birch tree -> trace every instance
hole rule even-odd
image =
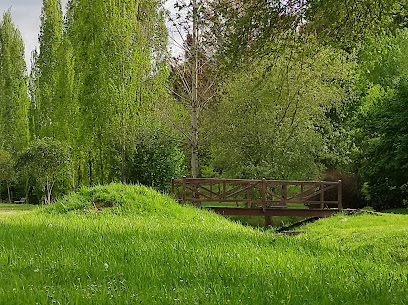
[[[169,16],[173,34],[170,42],[181,54],[171,59],[172,77],[173,85],[169,89],[173,96],[175,103],[170,103],[171,109],[165,109],[166,118],[180,135],[182,140],[186,145],[190,155],[190,169],[191,177],[195,178],[200,176],[200,168],[199,159],[202,152],[202,147],[206,142],[208,136],[211,131],[207,133],[203,125],[207,111],[216,102],[217,84],[216,65],[214,55],[210,47],[206,42],[209,34],[209,20],[208,15],[211,11],[209,6],[204,1],[194,0],[189,3],[179,2],[175,3],[176,16]]]

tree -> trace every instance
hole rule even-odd
[[[216,64],[214,55],[208,42],[209,26],[209,15],[211,11],[209,5],[204,1],[194,0],[189,3],[183,1],[175,3],[176,17],[170,18],[173,28],[172,30],[178,33],[180,37],[170,37],[175,41],[182,53],[178,56],[171,59],[171,77],[172,85],[169,91],[173,94],[174,100],[166,105],[160,105],[160,107],[165,109],[166,118],[170,123],[179,133],[183,142],[186,144],[190,157],[190,173],[193,178],[200,176],[200,168],[199,159],[202,152],[202,147],[211,132],[205,134],[205,129],[203,123],[206,114],[211,106],[216,100],[217,86]],[[177,42],[182,39],[181,43]]]
[[[353,124],[358,151],[353,158],[354,166],[366,183],[365,191],[373,205],[378,208],[400,207],[406,204],[405,199],[407,195],[404,179],[406,179],[405,171],[406,161],[404,150],[407,144],[405,140],[406,126],[404,118],[407,114],[404,107],[406,107],[408,68],[408,29],[396,30],[395,35],[383,35],[367,40],[360,52],[361,63],[359,67],[359,77],[357,85],[360,91],[359,104],[354,113]]]
[[[32,142],[29,146],[19,157],[17,163],[18,168],[27,170],[37,181],[40,184],[43,195],[43,200],[44,204],[51,204],[52,193],[55,183],[67,173],[69,169],[70,159],[70,155],[66,146],[57,140],[46,137]]]
[[[344,52],[320,45],[314,37],[309,37],[293,32],[287,34],[287,40],[277,39],[276,43],[267,47],[274,48],[276,44],[282,44],[278,51],[259,59],[254,59],[252,63],[240,66],[240,71],[232,74],[226,79],[221,89],[222,93],[220,104],[212,118],[220,125],[219,132],[215,135],[211,147],[215,170],[225,176],[238,178],[305,179],[315,178],[324,166],[321,158],[328,153],[327,139],[323,135],[321,129],[331,124],[326,115],[333,109],[340,109],[349,102],[349,92],[352,87],[353,60]]]
[[[223,68],[227,70],[238,69],[243,65],[252,60],[274,52],[278,46],[283,46],[278,44],[272,49],[264,47],[266,46],[270,47],[272,43],[285,39],[286,35],[292,31],[297,30],[305,23],[305,12],[309,5],[309,1],[301,0],[289,0],[285,1],[275,0],[270,1],[260,0],[251,1],[245,0],[225,0],[211,2],[211,6],[213,14],[211,14],[212,31],[209,40],[215,49],[217,58],[221,65],[219,68]]]
[[[361,170],[363,177],[367,183],[367,190],[374,207],[382,209],[387,208],[402,207],[407,205],[408,191],[408,158],[406,153],[408,149],[408,125],[406,119],[408,115],[408,78],[401,79],[400,83],[392,94],[384,97],[379,103],[375,109],[368,114],[371,127],[367,132],[371,131],[371,138],[365,150],[364,158]]]
[[[385,32],[388,34],[392,33],[395,29],[403,25],[405,17],[401,14],[407,5],[406,0],[358,0],[354,1],[332,0],[312,0],[307,2],[309,5],[305,14],[307,21],[306,28],[308,32],[316,31],[319,36],[323,38],[332,45],[336,45],[347,50],[352,50],[358,46],[363,45],[367,37],[380,35]]]
[[[66,130],[59,130],[60,121],[65,119],[65,115],[60,115],[60,108],[64,107],[59,84],[60,63],[59,52],[63,37],[63,17],[60,0],[43,0],[43,4],[41,16],[41,23],[39,40],[40,50],[39,54],[35,58],[34,66],[35,74],[35,79],[33,80],[37,88],[33,93],[32,100],[33,104],[31,116],[34,121],[32,133],[37,137],[58,137],[62,134],[66,134]]]
[[[107,178],[114,179],[118,174],[114,171],[119,154],[119,175],[124,183],[127,179],[126,174],[129,166],[126,162],[128,154],[135,148],[134,135],[137,131],[139,122],[139,114],[143,105],[155,99],[161,85],[156,80],[165,72],[162,68],[161,54],[165,39],[162,15],[159,11],[158,2],[149,0],[125,2],[115,2],[79,0],[69,2],[67,28],[67,34],[73,47],[74,69],[74,100],[78,108],[78,129],[82,131],[78,136],[76,146],[80,148],[78,155],[78,172],[86,159],[88,164],[88,180],[90,185],[97,181],[104,183]]]
[[[3,16],[3,20],[0,25],[0,148],[14,154],[22,150],[27,144],[29,139],[28,120],[28,110],[29,102],[27,92],[26,75],[26,66],[24,58],[24,45],[19,31],[15,28],[11,18],[11,13],[9,9]]]
[[[8,202],[12,202],[11,194],[10,189],[10,183],[14,180],[15,174],[14,167],[14,163],[11,155],[8,151],[0,150],[0,176],[1,182],[3,181],[6,183],[8,196]]]

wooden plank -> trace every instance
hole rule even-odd
[[[257,182],[262,180],[248,179],[227,179],[205,178],[186,178],[188,182],[200,183],[221,183],[225,182],[228,184],[240,184],[252,182]],[[284,185],[282,184],[291,185],[314,185],[318,186],[323,181],[307,181],[287,180],[266,180],[267,184],[274,185]],[[324,182],[325,184],[330,185],[337,185],[338,183],[339,182],[325,181]],[[175,183],[178,183],[182,180],[178,179],[175,179]]]
[[[255,203],[262,204],[262,200],[260,199],[227,199],[220,201],[219,199],[215,198],[209,198],[207,199],[203,199],[200,201],[205,202],[209,202],[226,203],[237,202],[246,203],[250,202]],[[186,202],[194,200],[194,198],[192,198],[186,197]],[[268,202],[273,203],[280,203],[280,201],[267,201],[268,204]]]
[[[281,201],[284,199],[283,196],[277,194],[272,191],[270,191],[267,189],[266,188],[266,193],[272,196],[272,198],[274,197],[280,200]]]
[[[257,182],[252,184],[250,183],[246,184],[237,186],[231,190],[228,190],[226,194],[226,198],[229,198],[243,192],[244,191],[250,189],[252,189],[257,186],[260,182]],[[232,191],[233,189],[235,192],[231,194],[228,193]],[[241,187],[245,186],[244,187],[244,188]]]
[[[286,216],[309,217],[327,217],[339,211],[336,209],[313,210],[303,209],[272,209],[268,208],[263,211],[263,208],[250,208],[216,207],[206,207],[206,209],[212,210],[217,213],[223,215],[236,215],[238,216],[242,215],[255,216]]]

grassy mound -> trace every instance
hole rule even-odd
[[[62,199],[47,207],[42,211],[50,213],[84,212],[86,213],[98,211],[109,208],[111,212],[118,214],[145,214],[150,213],[165,214],[178,209],[178,204],[168,196],[165,196],[147,187],[139,185],[126,185],[117,183],[113,183],[109,185],[103,185],[92,187],[84,187],[78,192],[69,194]]]
[[[168,197],[142,187],[114,185],[84,189],[65,198],[51,207],[17,215],[0,215],[0,304],[226,304],[408,304],[408,216],[391,214],[380,216],[368,215],[350,216],[340,215],[319,221],[302,228],[307,232],[298,236],[280,236],[270,232],[262,232],[233,223],[218,215],[190,207],[180,206]],[[89,212],[99,205],[110,208],[97,213]]]

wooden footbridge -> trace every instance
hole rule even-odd
[[[271,225],[271,216],[327,217],[337,212],[342,211],[342,184],[341,180],[336,182],[322,181],[283,181],[277,180],[219,179],[192,178],[183,177],[182,179],[172,179],[171,190],[171,195],[181,203],[190,202],[197,206],[213,210],[217,213],[224,215],[241,215],[264,216],[266,225]]]

